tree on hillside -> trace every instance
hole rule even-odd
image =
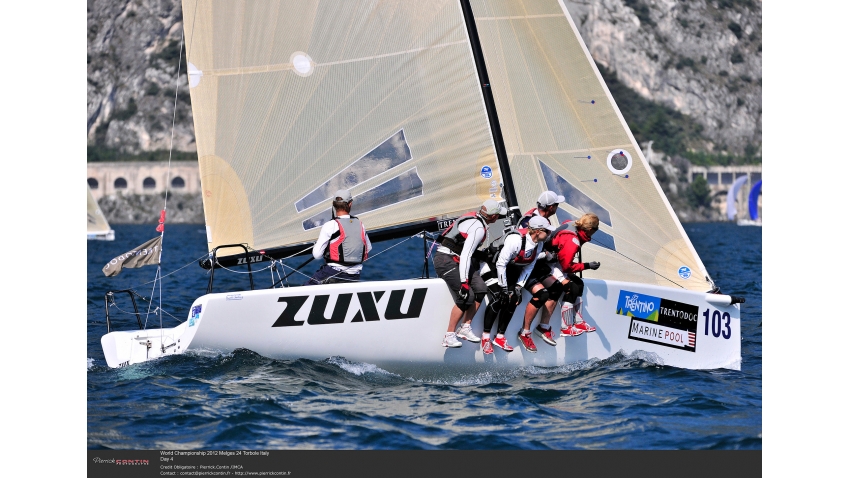
[[[694,207],[709,207],[711,204],[711,191],[707,182],[703,176],[697,176],[691,184],[687,191],[688,202]]]

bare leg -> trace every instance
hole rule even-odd
[[[524,313],[523,330],[530,330],[530,326],[539,309],[536,308],[529,302]],[[544,287],[543,285],[538,283],[533,286],[531,292],[532,294],[536,293]]]
[[[543,311],[541,317],[540,324],[544,325],[548,325],[551,317],[554,311],[557,301],[551,300],[547,300],[542,309]]]
[[[455,304],[450,313],[449,322],[447,332],[455,332],[457,325],[461,318],[465,313],[459,309]]]
[[[477,311],[481,304],[482,303],[476,301],[473,306],[467,309],[464,314],[464,325],[470,324],[474,317]]]

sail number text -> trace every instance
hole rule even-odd
[[[718,310],[714,310],[707,308],[702,314],[705,319],[705,335],[709,336],[709,321],[711,324],[711,335],[718,338],[722,336],[725,339],[729,339],[732,334],[730,324],[731,326],[731,315],[727,312],[721,312]]]

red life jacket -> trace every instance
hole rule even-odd
[[[523,215],[520,219],[516,226],[520,227],[527,228],[529,220],[536,214],[534,213],[538,210],[537,209],[536,207],[530,210]]]
[[[559,226],[553,231],[549,234],[543,246],[544,250],[551,252],[557,252],[557,248],[554,247],[552,243],[553,240],[559,233],[564,232],[574,235],[578,238],[578,231],[575,226],[572,220],[567,219]]]
[[[333,234],[324,255],[326,261],[348,266],[360,264],[367,259],[368,255],[366,248],[366,239],[364,230],[359,219],[353,215],[348,218],[337,218],[333,220],[337,222],[339,230]]]

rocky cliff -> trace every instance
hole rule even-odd
[[[687,166],[695,154],[738,159],[761,162],[761,0],[564,0],[570,12],[632,130],[644,149],[653,139],[655,152],[650,160],[664,191],[683,221],[720,219],[713,211],[693,206],[688,200]],[[171,125],[174,120],[174,153],[184,152],[185,159],[194,159],[195,143],[184,52],[180,49],[182,30],[181,0],[88,0],[88,74],[87,135],[90,159],[112,154],[136,155],[134,159],[163,159],[167,154],[154,157],[154,153],[168,150],[172,141]],[[116,222],[135,222],[148,215],[146,205],[124,199],[101,207],[114,212]],[[120,208],[136,208],[139,216],[120,212]],[[187,205],[196,217],[201,203],[192,206]]]
[[[742,156],[748,148],[760,149],[762,135],[761,124],[761,13],[761,0],[568,0],[566,4],[596,62],[616,74],[617,80],[644,98],[661,103],[691,117],[702,126],[703,146],[707,151],[725,151]]]
[[[171,125],[174,118],[174,148],[179,151],[195,151],[193,124],[186,74],[185,57],[181,63],[179,81],[177,77],[178,60],[181,52],[179,47],[182,33],[182,9],[180,0],[88,0],[88,31],[87,137],[90,145],[115,149],[130,153],[169,149],[171,142]]]
[[[156,222],[164,205],[164,195],[155,195],[116,194],[104,196],[98,200],[98,204],[105,217],[110,224],[143,224]],[[167,206],[167,223],[172,224],[182,223],[199,224],[205,223],[201,194],[169,194]]]
[[[595,60],[635,95],[662,104],[688,116],[700,125],[701,141],[689,146],[711,152],[726,151],[737,155],[761,149],[761,0],[567,0],[566,4]],[[174,146],[177,151],[195,151],[192,116],[186,78],[185,57],[181,65],[179,79],[176,79],[182,29],[182,9],[180,0],[88,0],[88,71],[87,136],[89,145],[132,153],[169,149],[172,117],[175,123]]]

